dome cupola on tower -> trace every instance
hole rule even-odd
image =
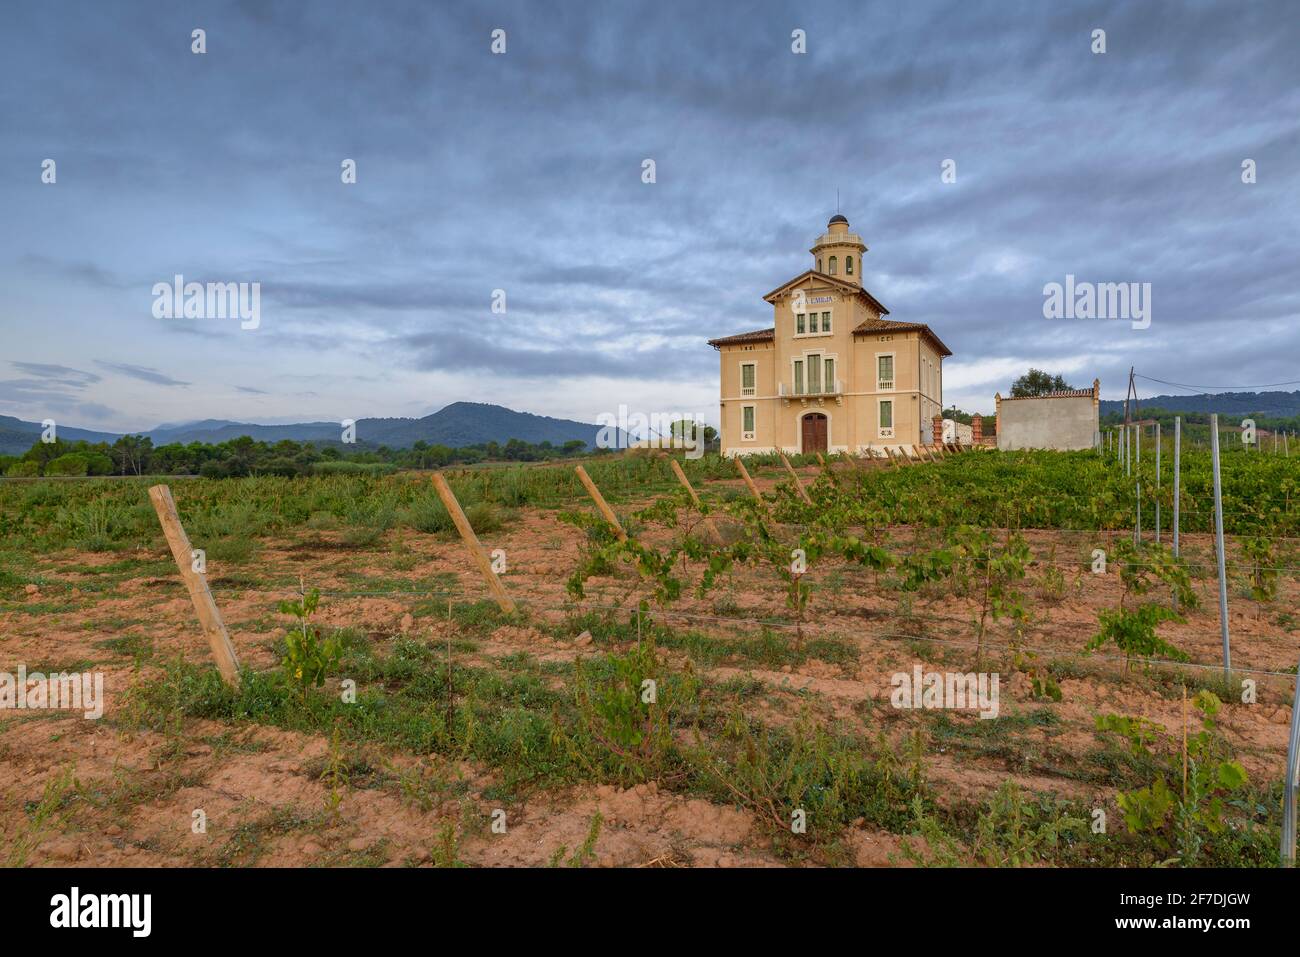
[[[814,268],[817,272],[860,285],[862,255],[867,249],[860,236],[849,231],[849,222],[844,215],[837,213],[829,220],[826,231],[816,241],[811,249],[814,259]]]

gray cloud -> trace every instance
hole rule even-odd
[[[21,269],[95,287],[112,288],[123,288],[125,284],[122,279],[111,272],[89,261],[69,261],[50,256],[29,253],[18,257],[18,265]]]
[[[53,401],[66,402],[72,401],[70,394],[62,390],[51,388],[49,383],[31,379],[20,380],[0,380],[0,402],[19,404],[46,404]]]
[[[11,361],[10,364],[27,375],[38,376],[45,382],[71,388],[81,388],[102,380],[97,374],[60,365],[17,361]]]
[[[422,370],[450,372],[483,370],[504,375],[537,378],[557,376],[580,380],[596,377],[634,377],[644,373],[647,362],[664,364],[658,373],[666,380],[679,380],[692,374],[706,374],[705,365],[716,365],[716,359],[698,350],[668,362],[663,351],[642,354],[630,349],[620,352],[566,349],[543,349],[523,348],[474,336],[453,332],[416,334],[404,337],[396,351],[406,354],[414,367]]]
[[[191,383],[175,379],[155,369],[126,363],[118,363],[96,360],[96,364],[103,368],[134,379],[152,384],[185,387]]]
[[[81,396],[86,389],[102,380],[97,374],[57,364],[38,363],[11,360],[9,364],[28,377],[14,379],[0,380],[0,402],[40,411],[42,415],[54,412],[79,412],[84,408],[90,413],[106,407],[87,404]]]
[[[209,54],[189,54],[190,13],[178,8],[65,3],[57,16],[35,4],[9,10],[0,45],[0,105],[7,120],[0,164],[22,171],[39,155],[59,159],[59,185],[40,188],[18,175],[0,178],[0,205],[27,227],[0,234],[0,275],[15,306],[0,306],[0,353],[88,366],[104,352],[94,324],[107,313],[141,365],[100,362],[98,367],[158,385],[227,388],[222,381],[263,381],[347,355],[349,370],[312,379],[321,402],[353,401],[357,383],[408,372],[434,388],[469,369],[482,391],[446,396],[491,402],[508,377],[544,378],[576,418],[591,419],[591,377],[661,384],[666,402],[691,382],[714,389],[718,359],[706,339],[771,324],[763,294],[809,266],[808,246],[840,203],[868,244],[864,283],[900,319],[930,323],[963,364],[1057,363],[1119,395],[1130,364],[1173,382],[1291,380],[1300,343],[1300,91],[1295,68],[1300,22],[1281,1],[1238,5],[1094,2],[976,4],[921,2],[875,10],[854,3],[715,5],[682,2],[498,4],[490,11],[394,0],[367,16],[327,5],[238,2],[205,6]],[[206,323],[148,324],[148,285],[172,275],[263,283],[263,324],[254,334]],[[1042,287],[1071,273],[1086,280],[1152,282],[1155,312],[1150,330],[1042,319]],[[0,401],[16,402],[76,380],[0,383]],[[509,53],[492,57],[487,34],[496,25],[508,29]],[[184,134],[159,139],[157,117],[185,117]],[[808,30],[808,54],[790,54],[790,30]],[[339,184],[342,158],[358,161],[358,184]],[[68,60],[67,47],[92,43],[106,55]],[[1089,33],[1105,27],[1109,52],[1090,54]],[[1259,183],[1240,183],[1240,162],[1258,162]],[[507,290],[507,315],[488,311],[495,288]],[[940,183],[940,162],[957,161],[957,183]],[[656,160],[658,182],[641,183],[641,160]],[[967,396],[991,405],[992,384]]]

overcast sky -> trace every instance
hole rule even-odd
[[[1121,399],[1128,369],[1176,382],[1232,387],[1300,379],[1300,23],[1295,3],[645,3],[44,2],[6,5],[0,19],[0,413],[117,431],[210,417],[265,422],[427,414],[459,399],[584,420],[618,409],[717,413],[717,354],[705,340],[772,324],[764,294],[810,266],[809,247],[839,205],[867,244],[863,284],[900,320],[927,322],[949,346],[945,399],[971,411],[992,411],[992,394],[1032,364]],[[152,287],[179,274],[191,281],[261,283],[260,326],[243,330],[236,319],[155,319]],[[1151,323],[1043,318],[1043,287],[1070,274],[1080,281],[1151,283]],[[492,29],[506,30],[506,54],[490,52]],[[342,160],[356,160],[357,184],[341,183]],[[206,30],[206,54],[191,53],[193,29]],[[793,30],[806,30],[806,54],[791,52]],[[56,160],[56,183],[41,183],[44,159]],[[1105,29],[1106,53],[1092,53],[1092,30]],[[506,313],[491,312],[494,289],[506,290]],[[642,183],[644,159],[655,160],[657,183]],[[1256,162],[1257,183],[1242,183],[1244,159]],[[946,159],[956,162],[956,182],[940,179]]]

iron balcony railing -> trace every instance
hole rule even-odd
[[[827,232],[819,236],[814,245],[814,249],[824,246],[842,244],[865,245],[862,240],[860,234],[852,233],[847,233],[839,234]]]
[[[811,397],[841,395],[843,391],[841,380],[836,379],[830,382],[821,383],[810,385],[805,383],[798,386],[784,382],[778,383],[778,396],[783,397]]]

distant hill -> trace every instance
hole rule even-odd
[[[418,440],[455,448],[495,441],[503,444],[513,438],[535,444],[548,441],[557,446],[576,439],[593,448],[599,429],[597,425],[515,411],[494,404],[457,402],[423,418],[370,418],[356,420],[357,445],[409,448]],[[197,442],[215,444],[246,435],[260,441],[272,442],[287,439],[337,445],[341,437],[341,425],[336,422],[314,422],[278,425],[264,425],[218,420],[205,420],[182,424],[168,423],[146,433],[156,445]],[[0,454],[20,454],[40,438],[41,425],[0,415]],[[113,443],[119,435],[58,426],[59,438]]]
[[[456,402],[431,415],[418,420],[402,419],[381,419],[363,420],[374,432],[373,438],[367,431],[366,440],[395,447],[408,447],[420,437],[430,444],[440,444],[455,448],[494,440],[503,443],[513,438],[536,444],[546,440],[557,446],[578,438],[594,448],[600,427],[594,424],[536,415],[486,403]],[[358,422],[358,434],[360,438],[362,425]]]
[[[43,429],[40,423],[23,421],[14,417],[0,415],[0,454],[18,454],[26,451],[40,439]],[[84,440],[90,442],[113,442],[118,438],[117,434],[106,433],[68,427],[58,424],[56,431],[57,437],[73,441]]]
[[[1279,418],[1289,418],[1300,415],[1300,391],[1290,392],[1230,392],[1195,395],[1163,395],[1140,399],[1140,406],[1145,409],[1159,408],[1174,412],[1218,413],[1222,415],[1253,414]],[[1102,416],[1116,412],[1123,414],[1123,401],[1101,400],[1099,412]]]

